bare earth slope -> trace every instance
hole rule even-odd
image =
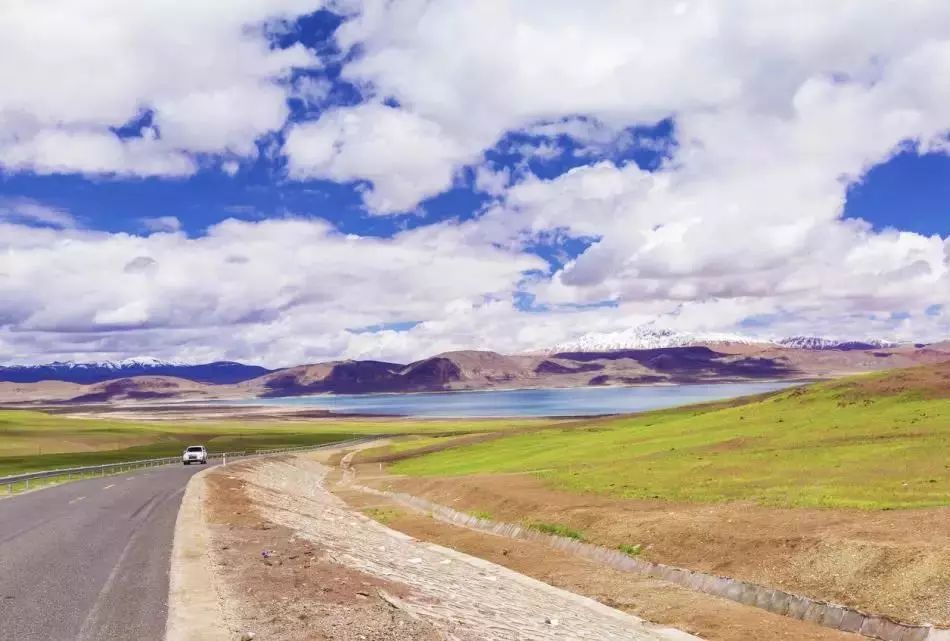
[[[330,638],[344,641],[362,639],[453,639],[457,641],[551,641],[566,639],[581,641],[687,641],[696,637],[670,628],[654,625],[581,596],[539,582],[495,564],[402,535],[359,514],[329,492],[325,485],[327,467],[296,457],[286,461],[264,461],[236,466],[227,473],[230,486],[218,486],[218,497],[234,502],[237,489],[247,497],[257,518],[245,518],[248,506],[237,507],[212,529],[212,554],[225,580],[217,582],[223,587],[230,629],[254,631],[261,638],[281,640]],[[256,548],[237,547],[250,537],[279,547],[267,548],[263,559]],[[250,527],[235,537],[232,527],[246,525]],[[372,607],[382,603],[383,614]],[[269,536],[276,526],[278,537]]]

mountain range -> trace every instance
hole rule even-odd
[[[146,376],[170,376],[207,384],[229,384],[242,382],[268,373],[273,370],[258,366],[225,361],[200,364],[186,364],[147,357],[142,357],[115,361],[85,362],[59,362],[37,365],[0,366],[0,381],[22,383],[29,383],[51,380],[85,384],[90,384],[127,377]]]
[[[202,383],[221,385],[241,383],[275,372],[285,372],[274,378],[276,386],[301,367],[323,369],[330,365],[340,365],[331,372],[332,387],[347,387],[363,379],[371,372],[374,379],[413,381],[426,374],[416,363],[408,365],[378,361],[344,361],[272,370],[264,367],[228,361],[194,364],[163,360],[150,357],[138,357],[115,361],[77,362],[54,362],[45,364],[0,366],[0,382],[30,383],[48,380],[90,384],[126,377],[149,376],[169,376]],[[772,340],[755,339],[734,334],[679,332],[645,325],[620,332],[586,334],[574,341],[558,344],[542,353],[548,354],[577,353],[594,353],[710,346],[743,346],[780,347],[805,350],[855,351],[898,347],[897,343],[881,340],[838,340],[826,338],[801,336]],[[452,366],[442,363],[446,377]],[[427,367],[440,368],[424,358]],[[412,383],[399,383],[403,387]]]
[[[754,338],[737,334],[708,332],[702,333],[676,331],[660,328],[648,324],[617,332],[590,332],[570,342],[557,344],[548,351],[554,352],[577,351],[599,352],[629,349],[653,349],[718,344],[745,345],[774,345],[798,349],[821,350],[843,350],[897,347],[898,343],[879,339],[857,340],[807,336],[798,336],[776,339]]]
[[[612,336],[608,341],[587,340],[536,353],[508,355],[487,351],[459,351],[442,353],[407,364],[374,360],[340,360],[273,370],[230,362],[193,365],[143,358],[115,362],[65,363],[0,368],[0,403],[59,402],[104,402],[154,400],[226,400],[326,393],[391,393],[512,388],[540,388],[659,384],[679,384],[769,380],[805,380],[932,363],[950,360],[950,342],[931,345],[897,345],[883,341],[833,340],[799,337],[778,341],[724,340],[725,335],[679,335],[672,333],[654,334],[629,332],[622,343]]]

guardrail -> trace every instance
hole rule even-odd
[[[0,478],[0,488],[6,486],[7,494],[12,495],[18,490],[29,490],[32,482],[34,487],[43,481],[58,480],[63,481],[109,475],[147,468],[182,463],[182,456],[175,456],[78,467],[66,468],[33,472]],[[246,451],[213,453],[209,452],[208,456],[209,460],[221,459],[225,464],[228,458],[245,458],[313,450],[333,446],[350,445],[378,438],[374,436],[321,444],[257,450],[250,453]]]

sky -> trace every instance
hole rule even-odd
[[[935,342],[950,335],[950,3],[916,0],[895,11],[888,0],[803,3],[790,0],[600,0],[597,12],[569,0],[335,0],[197,0],[184,4],[169,0],[14,0],[0,4],[0,364],[151,356],[189,362],[229,359],[275,367],[340,358],[378,358],[404,362],[450,349],[537,350],[587,335],[611,335],[643,325],[680,331],[738,333],[765,339],[797,335]]]

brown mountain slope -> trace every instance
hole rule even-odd
[[[87,386],[50,381],[30,384],[0,383],[0,402],[29,402],[38,400],[64,402],[101,402],[155,400],[222,399],[289,396],[324,393],[410,392],[541,387],[545,388],[666,383],[699,383],[788,379],[830,378],[848,374],[899,368],[950,361],[950,342],[918,348],[909,346],[868,350],[812,350],[731,343],[657,349],[522,355],[508,355],[476,350],[447,352],[406,365],[380,361],[335,361],[282,369],[236,385],[207,385],[170,377],[133,377]]]
[[[911,367],[918,365],[939,363],[950,359],[950,342],[942,342],[922,347],[904,346],[889,348],[862,350],[815,350],[788,348],[767,344],[751,345],[729,344],[711,345],[714,350],[724,353],[773,360],[784,363],[790,368],[801,372],[810,377],[833,377],[866,372]]]
[[[40,401],[52,402],[89,403],[127,401],[200,399],[214,396],[217,388],[225,386],[215,386],[173,377],[159,376],[137,376],[87,385],[54,381],[44,381],[36,383],[0,383],[0,403],[26,403]]]

